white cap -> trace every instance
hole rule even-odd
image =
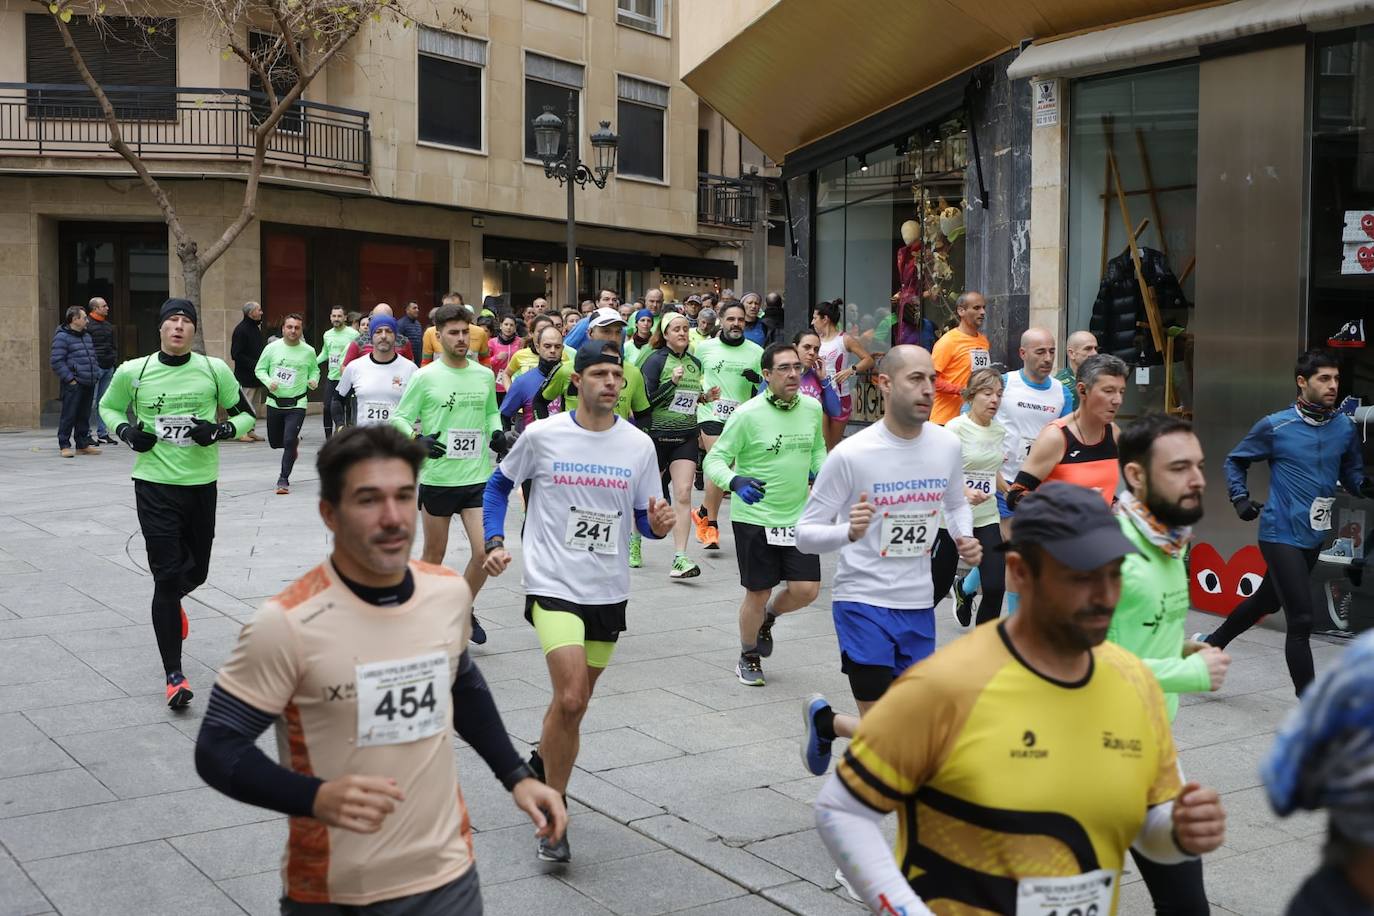
[[[626,320],[616,309],[608,307],[602,307],[593,312],[589,323],[589,327],[595,328],[608,326],[612,324],[626,324]]]

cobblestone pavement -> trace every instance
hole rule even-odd
[[[199,697],[186,715],[174,715],[163,706],[162,674],[148,617],[152,586],[134,513],[128,449],[108,446],[100,457],[59,460],[51,432],[0,435],[6,482],[0,502],[0,914],[275,914],[285,819],[226,799],[200,782],[192,762],[193,742],[212,678],[256,605],[326,556],[328,541],[316,510],[313,456],[323,437],[312,416],[290,497],[272,495],[279,455],[264,444],[224,444],[214,562],[209,581],[185,603],[192,621],[185,670]],[[502,914],[855,914],[812,827],[811,802],[820,785],[799,760],[800,699],[818,689],[850,709],[824,591],[816,606],[782,619],[765,689],[742,687],[733,676],[739,591],[728,524],[721,550],[710,557],[693,550],[706,572],[691,582],[669,581],[670,546],[646,543],[646,567],[634,572],[629,627],[586,715],[580,761],[571,784],[573,867],[562,870],[536,862],[532,829],[474,753],[459,744],[460,774],[471,815],[487,913]],[[1258,629],[1232,645],[1235,663],[1221,695],[1187,699],[1175,726],[1186,774],[1223,791],[1229,818],[1228,845],[1206,861],[1209,894],[1219,914],[1277,914],[1319,854],[1324,822],[1314,816],[1275,820],[1263,796],[1256,767],[1292,700],[1279,633]],[[536,739],[550,691],[534,632],[523,622],[518,568],[486,586],[477,603],[491,640],[474,652],[520,749]],[[1145,889],[1131,872],[1124,877],[1122,913],[1151,913]],[[1341,648],[1316,641],[1318,668],[1330,664]],[[958,633],[944,605],[939,615],[942,643]],[[447,562],[461,569],[467,545],[457,536]]]

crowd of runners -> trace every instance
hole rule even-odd
[[[672,580],[701,575],[688,550],[734,548],[741,588],[735,673],[741,688],[766,688],[765,664],[787,638],[787,615],[817,602],[824,556],[835,555],[829,593],[840,665],[852,696],[804,700],[801,766],[826,780],[815,803],[818,830],[849,893],[878,913],[1112,914],[1128,850],[1160,913],[1208,913],[1201,856],[1222,846],[1226,822],[1218,794],[1182,773],[1171,731],[1180,693],[1220,690],[1230,664],[1227,643],[1281,604],[1287,619],[1286,656],[1295,691],[1314,695],[1308,575],[1329,529],[1336,487],[1370,498],[1355,426],[1336,406],[1339,361],[1316,350],[1296,362],[1296,402],[1261,420],[1225,460],[1230,497],[1241,520],[1255,520],[1269,573],[1253,595],[1213,633],[1187,636],[1187,543],[1202,514],[1203,451],[1187,420],[1155,413],[1118,425],[1129,368],[1083,332],[1070,336],[1068,372],[1056,375],[1056,335],[1034,327],[1020,337],[1020,369],[993,362],[979,293],[959,297],[958,322],[928,350],[901,344],[876,357],[839,327],[841,303],[818,304],[809,328],[789,337],[762,318],[757,294],[665,304],[658,289],[631,305],[606,289],[580,309],[550,313],[545,304],[486,322],[455,295],[431,312],[424,336],[379,304],[361,334],[337,308],[318,351],[306,342],[303,316],[290,314],[252,367],[253,387],[221,360],[192,351],[198,315],[190,301],[170,298],[160,309],[160,349],[120,364],[99,405],[100,420],[133,450],[137,511],[154,583],[151,612],[171,709],[184,709],[195,696],[180,661],[189,626],[181,601],[207,579],[214,535],[220,442],[253,434],[255,387],[265,388],[268,443],[283,452],[275,493],[288,497],[310,390],[322,388],[325,443],[318,451],[319,512],[332,537],[331,554],[256,612],[210,690],[195,754],[198,773],[227,796],[289,815],[282,913],[481,913],[480,892],[451,734],[472,746],[534,824],[538,859],[572,867],[566,797],[589,699],[640,608],[630,608],[644,539],[673,539]],[[527,759],[515,751],[470,646],[487,642],[474,606],[487,577],[502,576],[519,557],[527,619],[543,650],[552,692],[537,748]],[[1293,737],[1271,763],[1276,807],[1317,806],[1328,773]],[[882,395],[883,417],[846,437],[855,373],[868,372]],[[935,609],[947,597],[965,636],[937,648]],[[461,573],[444,565],[455,516],[469,555]],[[1245,472],[1257,460],[1271,466],[1267,500],[1252,497]],[[901,822],[895,851],[885,843],[879,824],[892,811]],[[274,761],[257,742],[275,724],[281,752]],[[728,541],[718,519],[729,498]],[[418,516],[422,559],[412,559]]]

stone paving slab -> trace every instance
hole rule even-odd
[[[224,445],[216,544],[209,581],[185,602],[193,626],[186,647],[188,673],[200,696],[187,713],[174,716],[161,701],[161,671],[147,614],[151,588],[128,475],[133,456],[120,446],[70,462],[57,459],[51,433],[0,436],[8,483],[0,525],[0,915],[276,913],[285,818],[225,799],[199,783],[190,755],[212,674],[259,603],[324,558],[329,538],[318,518],[312,460],[321,436],[310,426],[289,497],[273,495],[278,456],[264,445]],[[536,862],[531,826],[471,749],[454,740],[489,915],[693,913],[702,916],[861,913],[834,882],[834,869],[810,823],[810,806],[823,781],[803,770],[797,752],[800,700],[819,690],[852,710],[838,662],[826,589],[813,607],[782,618],[764,689],[743,687],[734,678],[740,593],[729,524],[722,524],[722,551],[710,554],[691,548],[706,573],[686,583],[669,581],[670,545],[647,542],[644,568],[635,572],[627,631],[587,713],[580,763],[569,785],[575,865],[565,869]],[[1206,861],[1208,892],[1218,916],[1276,913],[1318,857],[1325,826],[1321,816],[1274,819],[1255,773],[1276,728],[1293,706],[1279,632],[1257,628],[1232,644],[1232,671],[1221,694],[1186,697],[1175,729],[1186,773],[1223,789],[1231,826],[1228,845]],[[519,548],[511,570],[485,587],[476,604],[492,639],[474,652],[520,751],[537,741],[550,690],[538,640],[523,619]],[[1126,916],[1152,912],[1147,892],[1128,864],[1119,911]],[[936,616],[941,644],[960,635],[944,605]],[[460,535],[452,539],[446,563],[460,569],[469,555]],[[1329,666],[1341,647],[1315,640],[1317,667]],[[1194,613],[1189,631],[1211,629],[1216,619]],[[258,745],[275,756],[270,733]]]

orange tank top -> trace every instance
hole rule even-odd
[[[1091,445],[1084,445],[1069,429],[1070,418],[1061,418],[1052,422],[1062,431],[1066,441],[1064,456],[1047,477],[1046,482],[1053,480],[1073,484],[1097,491],[1109,506],[1113,503],[1119,483],[1119,454],[1112,427],[1109,423],[1101,440]]]

